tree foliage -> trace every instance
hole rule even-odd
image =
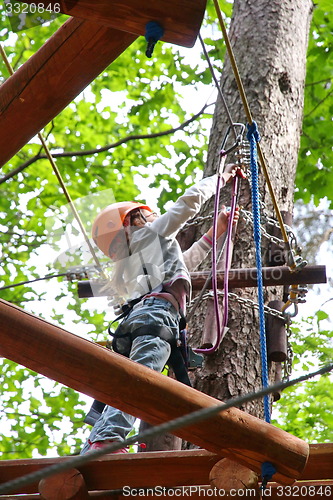
[[[305,99],[303,129],[296,180],[296,199],[302,199],[306,204],[313,198],[317,206],[321,198],[327,197],[331,202],[331,209],[333,205],[332,197],[333,187],[333,149],[330,143],[333,109],[332,101],[333,65],[333,44],[332,40],[333,24],[332,16],[329,15],[331,8],[329,0],[321,0],[314,6],[313,20],[311,29],[307,59],[307,74],[305,92]]]
[[[118,201],[129,199],[142,200],[142,188],[150,187],[160,210],[183,191],[185,185],[190,184],[202,170],[206,157],[207,139],[212,109],[207,105],[212,103],[212,79],[206,63],[198,55],[199,49],[186,50],[158,42],[152,60],[145,59],[145,40],[141,37],[113,63],[80,95],[46,127],[43,133],[54,155],[70,195],[81,207],[80,212],[89,235],[92,218],[88,203],[80,205],[80,200],[90,200],[93,194],[112,196]],[[57,229],[63,234],[68,222],[64,207],[67,202],[48,161],[44,157],[39,139],[35,137],[3,167],[1,183],[1,265],[0,275],[3,286],[38,278],[48,273],[66,272],[66,266],[60,268],[53,263],[60,251]],[[3,459],[29,457],[37,453],[44,456],[51,447],[60,455],[72,453],[79,448],[82,437],[82,418],[86,403],[75,391],[65,388],[7,360],[1,360],[1,383],[4,393],[1,404],[5,431],[0,446]],[[310,36],[304,124],[297,180],[297,197],[307,202],[313,194],[316,203],[323,196],[332,197],[332,151],[329,143],[332,108],[329,100],[332,78],[332,53],[330,33],[332,22],[328,15],[329,5],[327,0],[320,0],[315,10],[313,27]],[[1,290],[1,298],[9,301],[95,341],[104,339],[111,312],[103,314],[89,302],[77,298],[76,285],[60,279],[46,282]],[[0,2],[0,38],[15,70],[34,54],[67,17],[61,16],[47,24],[13,34]],[[225,50],[212,5],[209,1],[203,31],[211,60],[216,71],[222,68]],[[0,83],[9,77],[6,66],[0,61]],[[226,15],[231,16],[232,3],[225,1],[220,3]],[[52,307],[44,307],[52,294]],[[183,98],[191,95],[191,103]],[[59,424],[66,421],[66,430]]]

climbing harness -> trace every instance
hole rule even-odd
[[[148,330],[146,326],[139,327],[132,332],[121,330],[121,322],[118,326],[115,331],[112,331],[112,325],[120,320],[126,319],[133,309],[133,307],[141,302],[145,305],[145,301],[154,300],[154,296],[149,297],[143,296],[127,302],[122,307],[122,313],[112,321],[108,328],[108,332],[112,337],[112,347],[113,351],[126,357],[130,356],[133,339],[147,334],[158,337],[170,344],[171,350],[167,365],[171,367],[177,380],[185,385],[192,386],[188,375],[189,355],[189,349],[186,344],[186,319],[180,310],[179,332],[179,336],[176,337],[168,327],[161,325],[150,325]],[[84,420],[86,424],[94,425],[97,420],[101,415],[107,405],[95,399],[91,407]]]
[[[191,386],[187,371],[192,368],[202,366],[202,357],[195,354],[194,350],[187,344],[187,333],[186,329],[187,319],[180,308],[179,313],[180,317],[179,322],[179,330],[176,337],[171,333],[170,329],[163,326],[149,326],[149,330],[145,327],[141,327],[132,332],[121,332],[121,323],[113,333],[112,328],[112,324],[122,319],[126,319],[135,305],[150,298],[154,298],[154,295],[149,294],[125,303],[122,307],[123,313],[114,320],[113,320],[108,329],[109,334],[112,336],[112,347],[114,351],[127,357],[129,357],[133,339],[143,335],[150,335],[157,336],[168,342],[171,347],[171,353],[167,365],[171,367],[175,375],[177,380],[187,385]]]

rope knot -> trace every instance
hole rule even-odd
[[[154,21],[151,21],[146,24],[146,28],[145,37],[147,41],[147,45],[146,56],[149,58],[151,58],[155,46],[158,40],[163,37],[164,31],[164,30],[160,24]]]
[[[273,476],[277,471],[274,465],[270,462],[264,462],[261,467],[262,481],[261,489],[265,489],[267,485],[267,483],[271,480]]]
[[[258,142],[260,141],[260,136],[257,124],[254,120],[251,125],[249,124],[247,124],[247,128],[248,130],[247,135],[247,139],[250,141],[253,135],[257,143]]]

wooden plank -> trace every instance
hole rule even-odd
[[[169,487],[180,485],[186,486],[208,484],[210,471],[216,463],[223,457],[201,449],[193,450],[161,452],[152,452],[122,455],[108,455],[92,461],[78,468],[83,475],[89,490],[108,490],[121,488],[129,483],[128,470],[131,470],[130,486],[139,488],[144,486],[151,487],[158,485]],[[310,444],[310,452],[308,461],[304,471],[301,475],[300,480],[324,481],[328,479],[333,481],[333,443],[328,444]],[[0,484],[63,461],[68,457],[56,458],[5,460],[0,461]],[[13,493],[36,493],[38,489],[38,482],[15,491]]]
[[[75,19],[69,19],[29,60],[16,71],[14,75],[7,79],[0,88],[0,166],[4,165],[16,153],[35,135],[60,112],[93,80],[136,39],[135,35],[105,27],[99,24]]]
[[[219,401],[192,388],[114,353],[103,347],[76,336],[62,329],[28,313],[10,303],[0,300],[0,352],[3,356],[83,393],[131,414],[153,425],[157,425],[203,408],[215,407]],[[278,471],[273,479],[283,484],[289,484],[301,475],[307,461],[309,449],[307,443],[271,425],[233,407],[208,419],[176,430],[174,434],[212,452],[219,453],[237,461],[254,470],[260,472],[262,462],[267,461],[274,463]]]
[[[326,272],[326,267],[321,265],[306,267],[298,273],[291,272],[288,267],[284,266],[276,267],[269,267],[263,268],[263,280],[265,286],[275,286],[287,284],[304,284],[327,283]],[[229,272],[229,282],[230,288],[257,287],[257,268],[251,268],[249,269],[234,269]],[[104,282],[93,281],[93,290],[90,281],[82,281],[78,283],[78,294],[80,298],[86,298],[94,296],[102,296],[106,294],[102,291],[105,287]],[[193,290],[197,291],[201,290],[206,280],[209,275],[209,271],[202,271],[200,272],[192,272],[191,275]],[[220,271],[218,274],[218,287],[222,290],[224,282],[224,272]],[[208,287],[211,288],[211,281]]]
[[[187,47],[192,47],[196,40],[204,15],[207,0],[144,0],[117,0],[101,0],[97,1],[89,0],[40,0],[37,5],[56,6],[63,13],[75,17],[95,22],[110,27],[138,35],[145,35],[145,25],[151,21],[156,21],[163,27],[164,31],[163,41]],[[37,0],[19,0],[23,3],[34,4]]]

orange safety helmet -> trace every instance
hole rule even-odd
[[[121,229],[122,229],[125,218],[131,211],[138,209],[145,209],[152,212],[151,208],[143,204],[135,202],[117,202],[119,203],[114,203],[106,207],[95,219],[92,226],[92,236],[94,241],[97,246],[106,256],[111,257],[110,251],[110,247],[113,241]]]

